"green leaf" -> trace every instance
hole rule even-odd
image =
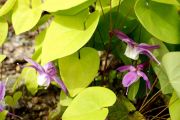
[[[127,15],[128,18],[135,19],[136,17],[135,13],[133,9],[134,9],[134,7],[136,0],[124,0],[121,2],[120,9],[121,10],[119,10],[122,15],[126,17]]]
[[[4,18],[0,17],[0,46],[3,44],[6,39],[8,32],[8,24],[6,20]]]
[[[13,99],[16,104],[21,97],[22,95],[22,92],[20,91],[18,91],[14,93],[13,98]]]
[[[157,65],[157,63],[151,62],[152,67],[158,78],[160,85],[161,88],[160,88],[163,94],[168,94],[173,92],[173,89],[170,83],[169,79],[163,66],[164,65]],[[153,53],[160,62],[162,63],[162,58],[165,54],[169,52],[164,43],[157,39],[153,38],[151,40],[150,38],[150,43],[154,45],[159,45],[160,47],[160,48],[153,51]]]
[[[5,110],[1,112],[0,113],[0,120],[5,120],[8,113],[8,112],[9,111]]]
[[[121,95],[122,96],[118,96],[118,98],[116,102],[113,106],[109,108],[109,114],[108,116],[109,120],[145,120],[145,119],[141,113],[137,111],[136,110],[136,109],[132,103],[125,97]],[[131,115],[130,113],[131,111]]]
[[[37,76],[36,72],[37,71],[32,68],[24,68],[22,72],[23,78],[25,79],[25,83],[28,90],[28,92],[29,90],[31,94],[34,95],[35,95],[38,90]]]
[[[13,7],[16,1],[17,0],[7,0],[5,4],[0,8],[0,16],[2,16],[8,13]]]
[[[6,55],[0,55],[0,62],[2,62],[6,57]]]
[[[169,107],[169,109],[171,120],[179,120],[180,118],[180,113],[179,115],[180,107],[180,100],[176,94],[175,92],[174,92],[170,100]]]
[[[134,101],[139,89],[140,81],[139,79],[138,81],[134,83],[134,84],[129,87],[128,92],[128,96],[129,100]]]
[[[176,0],[151,0],[153,1],[161,3],[168,4],[180,5],[178,1]]]
[[[17,105],[18,101],[22,95],[22,92],[18,91],[19,92],[14,93],[13,97],[11,96],[6,96],[5,99],[5,103],[12,107],[15,107]]]
[[[17,0],[17,1],[14,8],[12,15],[12,23],[15,30],[15,33],[18,34],[25,32],[29,30],[35,26],[38,22],[41,16],[42,11],[40,7],[41,3],[41,0],[32,0],[30,4],[30,0]]]
[[[46,34],[46,29],[44,30],[43,31],[39,33],[40,34],[36,36],[35,41],[35,51],[39,50],[37,49],[42,49],[42,45]]]
[[[60,98],[60,105],[65,106],[69,106],[73,99],[74,98],[70,98],[72,97],[66,95],[63,91],[61,91]]]
[[[99,67],[100,63],[100,59],[98,53],[95,49],[90,48],[86,47],[88,48],[83,48],[79,51],[69,56],[59,59],[59,64],[61,76],[71,96],[73,97],[76,95],[85,88],[92,82],[94,78],[97,74]]]
[[[165,42],[169,43],[176,44],[180,43],[179,28],[180,24],[179,17],[177,10],[178,9],[174,6],[166,4],[163,4],[156,2],[151,1],[147,2],[147,0],[137,0],[136,4],[135,5],[135,12],[140,22],[146,30],[152,34],[152,35]]]
[[[77,95],[79,96],[75,97],[71,104],[69,106],[64,113],[62,117],[62,120],[105,120],[106,116],[108,115],[108,111],[107,107],[111,106],[115,103],[116,99],[116,95],[110,90],[106,88],[100,87],[90,87],[86,89],[79,94]]]
[[[80,14],[79,18],[76,16],[55,16],[55,17],[47,31],[44,42],[43,41],[42,54],[42,63],[44,64],[50,61],[67,56],[71,54],[76,52],[78,50],[84,45],[86,44],[93,34],[97,26],[99,18],[99,14],[97,11],[93,13],[88,15],[84,15],[84,12],[80,13],[78,13],[83,15],[81,16]],[[77,22],[80,26],[81,25],[82,26],[77,28],[77,24]],[[85,30],[81,30],[83,26],[84,29],[85,27]],[[67,21],[62,21],[62,19],[66,20]],[[71,25],[73,26],[69,26],[68,23]]]
[[[5,103],[12,107],[16,106],[15,105],[13,98],[14,97],[9,96],[5,96]]]
[[[180,84],[180,60],[179,62],[180,56],[180,52],[170,52],[166,54],[165,54],[162,59],[162,62],[164,67],[166,71],[170,82],[172,86],[176,92],[179,97],[180,97],[180,86],[179,88]]]
[[[97,0],[96,7],[96,9],[100,11],[101,13],[101,15],[103,15],[102,10],[103,8],[103,12],[106,13],[110,11],[110,3],[110,1],[112,6],[111,7],[114,8],[118,6],[120,4],[121,0]]]
[[[94,0],[73,0],[66,2],[68,1],[60,0],[46,0],[46,2],[42,5],[42,9],[49,12],[56,12],[56,11],[66,14],[74,15],[75,14],[86,8],[87,8],[96,1]]]

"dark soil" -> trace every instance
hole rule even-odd
[[[25,86],[23,86],[19,89],[23,92],[23,95],[19,101],[19,106],[18,104],[17,108],[8,108],[10,112],[21,117],[22,119],[23,120],[47,120],[48,118],[49,113],[54,110],[57,106],[58,100],[59,102],[59,97],[60,89],[56,87],[52,86],[51,86],[46,90],[43,89],[38,91],[38,93],[34,96],[31,95],[27,90]],[[19,118],[9,115],[8,114],[7,120],[20,120]]]

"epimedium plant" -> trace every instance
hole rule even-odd
[[[28,31],[37,31],[38,33],[35,39],[35,50],[31,59],[26,56],[22,56],[28,63],[23,70],[13,87],[14,93],[20,80],[25,80],[26,87],[32,95],[36,95],[39,86],[43,86],[45,90],[51,83],[61,89],[59,102],[56,109],[56,113],[51,112],[48,119],[77,120],[117,120],[125,119],[129,120],[136,119],[136,120],[149,119],[145,112],[146,108],[152,101],[156,97],[162,92],[162,96],[166,97],[166,108],[150,119],[156,119],[162,112],[168,108],[170,113],[169,117],[173,120],[179,120],[180,116],[177,115],[180,108],[179,103],[180,89],[179,74],[179,54],[178,49],[180,41],[179,34],[180,21],[178,12],[180,4],[179,0],[72,0],[68,1],[62,0],[7,0],[4,5],[0,7],[0,45],[2,45],[6,39],[8,32],[8,25],[12,24],[16,35],[22,34]],[[16,105],[22,93],[17,92],[12,96],[5,96],[5,90],[3,89],[0,94],[5,101],[6,104],[12,107]],[[9,113],[3,108],[0,113],[2,119]],[[5,56],[1,54],[0,61],[2,62]],[[134,106],[142,99],[140,106]],[[146,87],[150,89],[147,93]],[[152,91],[158,89],[156,93]],[[122,73],[128,71],[125,75]]]

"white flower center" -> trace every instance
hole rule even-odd
[[[140,52],[137,47],[129,45],[127,45],[126,49],[124,54],[128,57],[132,59],[137,60],[139,58],[139,54]]]
[[[38,77],[38,82],[37,80],[38,84],[38,85],[43,86],[44,86],[48,87],[50,83],[50,77],[49,79],[48,75],[44,74],[40,74]]]

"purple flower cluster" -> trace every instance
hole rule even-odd
[[[138,59],[140,54],[142,54],[147,55],[150,59],[156,61],[160,66],[160,63],[156,58],[151,52],[152,51],[159,48],[159,45],[149,45],[145,43],[141,43],[139,44],[135,42],[125,34],[123,32],[116,30],[114,30],[113,33],[115,36],[127,44],[126,51],[125,50],[125,55],[130,58],[136,60]],[[123,78],[122,82],[123,86],[127,88],[127,90],[126,94],[127,94],[129,86],[136,82],[141,76],[146,82],[146,86],[150,89],[150,82],[147,76],[143,71],[144,68],[146,64],[144,63],[145,64],[140,64],[135,67],[131,65],[128,65],[122,66],[116,69],[120,72],[128,71],[128,72]]]

